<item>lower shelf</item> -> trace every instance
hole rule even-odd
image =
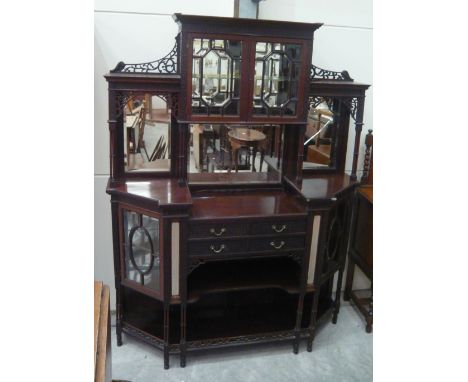
[[[187,350],[233,346],[247,344],[293,340],[297,307],[299,295],[288,293],[282,289],[265,289],[213,294],[203,296],[198,302],[187,305]],[[129,288],[124,288],[124,295],[122,319],[124,331],[162,350],[164,342],[164,315],[162,302],[154,299]],[[181,327],[180,322],[181,313],[179,304],[172,304],[169,310],[169,341],[171,353],[179,353],[179,348]],[[310,323],[313,296],[313,292],[309,292],[305,295],[301,327],[301,336],[307,336]],[[333,307],[334,302],[326,292],[319,297],[317,323],[321,324]]]

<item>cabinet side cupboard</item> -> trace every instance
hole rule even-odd
[[[169,354],[179,354],[181,366],[185,367],[187,355],[194,351],[280,341],[290,342],[295,354],[303,340],[310,352],[317,326],[330,318],[336,324],[340,303],[339,299],[349,233],[352,194],[358,184],[357,167],[366,85],[355,82],[346,71],[336,72],[319,68],[312,63],[313,36],[320,24],[198,16],[173,14],[179,28],[174,47],[165,57],[152,62],[133,64],[121,62],[105,76],[108,83],[110,151],[110,177],[106,191],[111,197],[116,299],[116,329],[118,346],[122,345],[122,331],[146,342],[163,351],[165,368],[169,368]],[[356,131],[351,175],[344,173],[349,126],[352,121]],[[331,293],[335,276],[339,279],[336,294]]]

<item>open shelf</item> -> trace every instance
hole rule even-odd
[[[250,290],[270,288],[278,288],[290,293],[299,293],[300,269],[299,265],[289,258],[283,257],[277,258],[267,258],[243,260],[215,261],[204,264],[195,269],[188,279],[188,298],[189,302],[197,301],[204,294],[246,290]]]
[[[189,304],[187,310],[187,341],[196,341],[219,338],[226,338],[292,330],[294,329],[298,300],[298,294],[290,294],[278,289],[264,289],[262,290],[238,290],[234,292],[205,295],[196,303]]]

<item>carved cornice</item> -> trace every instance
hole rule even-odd
[[[353,79],[352,79],[347,71],[340,71],[342,72],[333,71],[321,68],[314,65],[312,65],[311,68],[310,75],[310,79],[314,80],[323,79],[334,80],[349,81],[353,81]]]
[[[134,73],[157,74],[174,74],[178,73],[178,62],[177,64],[178,56],[178,40],[176,37],[176,42],[172,50],[167,55],[160,59],[153,61],[145,63],[131,64],[126,64],[123,62],[119,62],[115,68],[110,73]]]

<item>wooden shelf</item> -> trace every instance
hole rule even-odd
[[[278,288],[290,293],[299,293],[300,267],[291,258],[280,257],[273,258],[245,260],[214,261],[200,266],[189,276],[188,283],[188,298],[189,302],[194,302],[201,298],[204,294],[235,291],[274,288]]]

